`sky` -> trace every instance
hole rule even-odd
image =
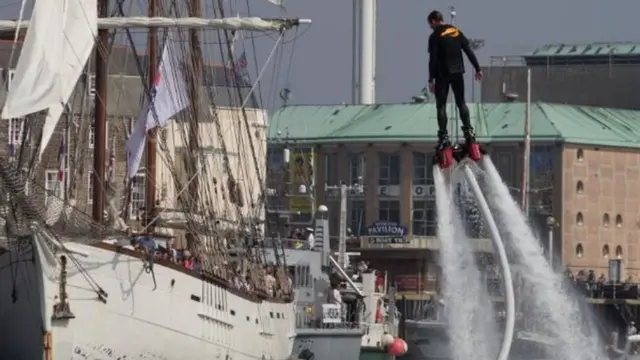
[[[457,9],[456,23],[469,38],[485,39],[485,47],[477,52],[482,65],[490,65],[490,56],[517,55],[532,51],[538,46],[549,43],[639,42],[637,19],[640,9],[640,0],[539,0],[533,1],[511,0],[434,0],[430,1],[410,0],[377,0],[378,6],[377,38],[376,101],[383,103],[406,102],[426,85],[428,59],[426,45],[430,32],[425,19],[430,10],[438,9],[447,15],[449,5]],[[285,44],[279,76],[273,80],[272,66],[267,66],[262,79],[262,93],[265,98],[276,95],[283,86],[292,90],[291,104],[333,104],[351,101],[352,13],[352,0],[284,0],[286,12],[264,0],[226,0],[245,16],[248,2],[253,15],[268,17],[296,17],[313,19],[312,26],[300,28],[296,42]],[[267,36],[256,39],[256,52],[259,67],[263,66],[275,42]],[[21,3],[14,0],[0,0],[0,17],[4,19],[17,18]],[[141,0],[132,0],[134,11],[145,8]],[[254,80],[256,76],[255,64],[250,64]],[[205,7],[211,7],[211,0],[205,0]],[[249,49],[248,58],[253,63],[253,55]],[[245,46],[251,50],[251,42],[245,41]],[[281,101],[264,105],[272,107]],[[286,64],[291,57],[291,65]]]

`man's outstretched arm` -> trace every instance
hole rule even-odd
[[[476,73],[480,73],[481,69],[479,63],[475,54],[473,50],[471,49],[469,40],[467,39],[465,35],[461,32],[460,34],[462,38],[462,49],[466,55],[470,62],[474,68]]]

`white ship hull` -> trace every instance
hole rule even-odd
[[[144,271],[143,262],[135,257],[87,245],[72,243],[65,244],[81,266],[68,261],[67,290],[70,308],[75,318],[59,320],[52,319],[54,305],[58,302],[60,287],[60,255],[54,257],[38,238],[34,243],[38,246],[36,251],[26,250],[19,257],[14,251],[0,255],[0,350],[3,358],[15,360],[105,360],[109,359],[146,360],[158,359],[175,360],[222,359],[226,360],[287,359],[291,353],[294,335],[294,309],[292,304],[262,301],[251,301],[234,294],[228,290],[185,273],[156,264],[154,270],[157,286],[155,290],[153,276]],[[105,303],[98,299],[97,286],[108,294]],[[90,286],[93,279],[96,285]]]

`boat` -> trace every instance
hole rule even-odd
[[[171,45],[166,31],[162,59],[157,59],[157,28],[181,26],[191,29],[190,48],[199,48],[198,31],[192,29],[214,28],[226,35],[232,31],[282,31],[302,23],[298,20],[265,20],[257,18],[201,18],[199,13],[183,19],[157,17],[151,1],[149,18],[108,18],[106,3],[93,1],[68,1],[65,7],[51,0],[38,0],[31,21],[0,22],[0,28],[29,27],[3,111],[3,118],[29,116],[24,125],[32,138],[41,137],[36,152],[23,144],[13,155],[0,157],[0,217],[4,225],[0,237],[0,338],[3,359],[65,359],[288,359],[292,352],[295,332],[296,310],[284,267],[266,266],[248,239],[262,239],[260,195],[263,187],[259,162],[244,162],[254,169],[242,180],[254,189],[243,194],[230,166],[229,153],[240,153],[240,144],[225,144],[223,133],[231,124],[222,124],[216,107],[210,109],[213,134],[219,134],[214,144],[199,143],[197,131],[205,99],[192,96],[184,106],[171,103],[175,112],[166,115],[165,124],[160,124],[159,108],[179,99],[166,97],[164,103],[155,103],[162,92],[160,85],[185,79],[167,77],[160,83],[161,76],[181,68],[171,66],[165,57]],[[179,165],[191,177],[186,181],[176,176],[176,147],[167,147],[163,131],[147,133],[146,205],[137,218],[126,218],[135,194],[131,194],[136,176],[114,176],[113,155],[107,155],[107,66],[105,53],[110,28],[151,27],[148,55],[148,92],[137,126],[152,116],[158,122],[150,128],[171,126],[172,134],[191,134],[183,145],[193,151]],[[95,45],[95,51],[94,166],[90,172],[93,197],[91,216],[80,209],[79,199],[68,197],[66,163],[71,131],[61,136],[56,189],[40,181],[41,163],[61,116],[72,107],[69,102]],[[225,165],[206,163],[191,167],[206,145],[219,148]],[[157,205],[156,181],[168,183],[165,190],[174,208],[168,210]],[[172,257],[179,238],[186,240],[185,263],[176,263]],[[248,125],[244,134],[234,133],[235,137],[259,142],[259,130]],[[235,116],[248,122],[241,93]],[[228,249],[233,245],[246,249],[243,257],[232,259]],[[217,176],[224,181],[225,196],[214,190]],[[227,52],[232,74],[236,72],[236,56]],[[195,63],[202,64],[201,54],[191,54]],[[199,93],[191,76],[191,95]],[[154,161],[157,152],[166,159],[164,163]],[[194,265],[188,249],[200,258]],[[231,163],[238,167],[244,159]],[[75,135],[81,137],[83,132],[76,129]]]
[[[360,343],[366,327],[359,320],[363,317],[362,308],[363,297],[356,294],[355,284],[341,275],[345,272],[330,256],[329,245],[328,219],[314,219],[315,231],[319,244],[313,249],[296,247],[297,239],[274,239],[265,245],[267,262],[274,264],[280,262],[286,264],[292,276],[292,287],[294,295],[295,319],[294,343],[290,359],[323,359],[352,360],[357,358],[360,352]],[[338,278],[347,282],[347,286],[340,288],[343,304],[336,304],[329,301],[332,282]],[[283,249],[282,253],[277,252],[278,247]]]

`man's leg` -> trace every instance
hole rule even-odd
[[[450,85],[448,77],[442,77],[437,79],[436,79],[434,87],[434,95],[436,102],[437,113],[438,129],[438,138],[439,146],[448,146],[449,141],[447,128],[448,120],[446,111],[447,99]]]
[[[468,108],[466,104],[464,90],[465,92],[464,78],[464,74],[461,73],[452,75],[451,82],[451,88],[453,92],[455,100],[459,113],[462,124],[462,129],[466,142],[475,142],[475,136],[473,128],[470,121],[470,113]]]

